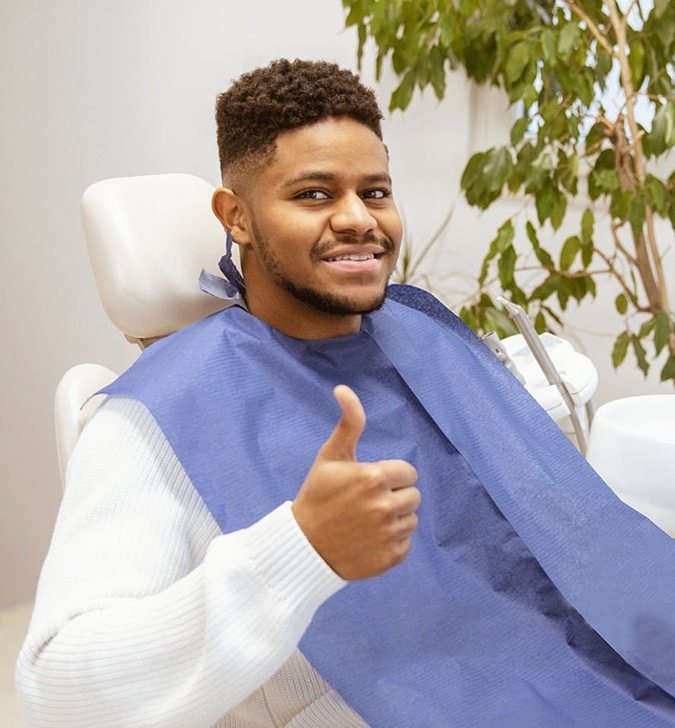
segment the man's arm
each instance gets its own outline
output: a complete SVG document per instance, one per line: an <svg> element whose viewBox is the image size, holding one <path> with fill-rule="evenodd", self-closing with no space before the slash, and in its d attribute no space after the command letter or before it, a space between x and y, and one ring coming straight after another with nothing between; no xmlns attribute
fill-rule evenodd
<svg viewBox="0 0 675 728"><path fill-rule="evenodd" d="M150 415L139 403L115 398L105 403L84 431L72 459L66 493L39 586L34 616L17 668L18 689L27 724L34 728L58 724L77 726L209 726L268 679L290 656L318 607L344 584L311 546L296 523L288 502L248 529L222 536Z"/></svg>

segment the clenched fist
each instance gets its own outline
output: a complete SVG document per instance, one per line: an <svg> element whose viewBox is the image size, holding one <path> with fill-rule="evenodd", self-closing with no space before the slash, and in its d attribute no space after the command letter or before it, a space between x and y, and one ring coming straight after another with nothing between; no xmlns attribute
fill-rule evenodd
<svg viewBox="0 0 675 728"><path fill-rule="evenodd" d="M420 494L415 485L417 474L415 468L404 460L385 460L377 462L357 462L356 446L365 426L366 416L358 396L346 385L338 385L333 392L342 409L342 415L335 429L321 448L293 504L293 512L301 529L317 551L338 575L347 580L363 579L380 574L404 560L410 549L412 536L418 524L416 511L420 503Z"/></svg>

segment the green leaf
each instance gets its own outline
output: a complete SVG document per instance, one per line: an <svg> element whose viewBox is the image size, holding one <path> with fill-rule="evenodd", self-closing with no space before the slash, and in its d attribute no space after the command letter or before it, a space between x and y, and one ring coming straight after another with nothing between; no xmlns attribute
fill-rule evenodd
<svg viewBox="0 0 675 728"><path fill-rule="evenodd" d="M406 73L398 87L393 92L390 100L389 111L391 112L397 109L404 111L409 105L412 99L415 83L415 73L413 69Z"/></svg>
<svg viewBox="0 0 675 728"><path fill-rule="evenodd" d="M619 335L615 341L612 353L612 363L615 369L617 368L622 364L625 359L630 341L629 333L625 331Z"/></svg>
<svg viewBox="0 0 675 728"><path fill-rule="evenodd" d="M343 0L343 6L350 9L345 20L345 26L348 27L362 23L365 16L365 11L363 5L359 3L351 2L347 0Z"/></svg>
<svg viewBox="0 0 675 728"><path fill-rule="evenodd" d="M597 170L597 169L592 172L596 186L603 192L611 192L619 188L619 177L613 169L603 169Z"/></svg>
<svg viewBox="0 0 675 728"><path fill-rule="evenodd" d="M557 285L556 293L560 307L563 311L566 310L569 299L572 292L572 285L570 280L561 277Z"/></svg>
<svg viewBox="0 0 675 728"><path fill-rule="evenodd" d="M490 262L498 255L511 246L515 236L515 232L512 221L509 219L500 227L496 236L491 243L488 252L482 262L481 270L479 274L478 281L479 285L483 284L487 276Z"/></svg>
<svg viewBox="0 0 675 728"><path fill-rule="evenodd" d="M595 297L596 289L594 285L592 277L590 275L586 276L581 276L575 279L576 283L575 290L575 297L579 302L588 295Z"/></svg>
<svg viewBox="0 0 675 728"><path fill-rule="evenodd" d="M612 218L624 221L628 218L632 196L630 190L622 191L618 189L612 193L610 205L610 213Z"/></svg>
<svg viewBox="0 0 675 728"><path fill-rule="evenodd" d="M531 159L532 154L519 154L519 164L522 160L526 168L526 176L523 178L526 184L525 191L528 193L536 193L542 189L547 183L550 184L550 178L554 168L553 160L550 151L545 149L541 152L533 159Z"/></svg>
<svg viewBox="0 0 675 728"><path fill-rule="evenodd" d="M486 164L483 171L487 178L488 188L495 191L501 191L504 184L513 167L512 159L508 149L504 147L499 147L493 149L488 152Z"/></svg>
<svg viewBox="0 0 675 728"><path fill-rule="evenodd" d="M663 382L668 380L675 379L675 355L671 355L667 360L661 371L660 376L660 380Z"/></svg>
<svg viewBox="0 0 675 728"><path fill-rule="evenodd" d="M570 22L563 26L558 39L558 53L564 57L569 56L574 49L577 43L579 35L579 29L575 22Z"/></svg>
<svg viewBox="0 0 675 728"><path fill-rule="evenodd" d="M618 313L622 315L626 314L628 307L628 302L626 296L622 293L616 297L615 302L615 307Z"/></svg>
<svg viewBox="0 0 675 728"><path fill-rule="evenodd" d="M557 62L556 51L556 40L554 32L550 28L546 27L542 30L541 37L542 54L545 62L553 65Z"/></svg>
<svg viewBox="0 0 675 728"><path fill-rule="evenodd" d="M555 192L555 198L554 205L551 211L550 220L554 230L558 230L560 227L565 216L567 207L567 200L566 196L556 189Z"/></svg>
<svg viewBox="0 0 675 728"><path fill-rule="evenodd" d="M430 53L430 78L436 97L440 100L444 97L446 82L446 77L444 68L446 55L439 46L435 46Z"/></svg>
<svg viewBox="0 0 675 728"><path fill-rule="evenodd" d="M499 276L501 285L505 289L509 288L513 280L516 258L516 253L514 247L509 245L501 254L498 263Z"/></svg>
<svg viewBox="0 0 675 728"><path fill-rule="evenodd" d="M604 124L597 122L590 129L586 136L586 147L589 152L600 146L600 145L606 138L606 130Z"/></svg>
<svg viewBox="0 0 675 728"><path fill-rule="evenodd" d="M551 183L549 183L536 193L535 202L539 222L542 226L547 219L548 219L555 204L555 191Z"/></svg>
<svg viewBox="0 0 675 728"><path fill-rule="evenodd" d="M468 203L485 210L500 195L505 181L513 169L513 164L509 151L503 147L489 149L487 152L474 154L470 159L462 175L460 185L465 192Z"/></svg>
<svg viewBox="0 0 675 728"><path fill-rule="evenodd" d="M499 253L502 253L510 247L511 247L515 236L515 232L512 220L509 219L500 226L497 236L495 240L496 248Z"/></svg>
<svg viewBox="0 0 675 728"><path fill-rule="evenodd" d="M526 233L534 249L540 248L540 243L534 225L528 220L526 224Z"/></svg>
<svg viewBox="0 0 675 728"><path fill-rule="evenodd" d="M656 18L661 18L665 12L668 8L671 0L654 0L654 13Z"/></svg>
<svg viewBox="0 0 675 728"><path fill-rule="evenodd" d="M534 321L534 325L535 331L539 334L543 334L546 330L546 322L545 317L541 309L536 315Z"/></svg>
<svg viewBox="0 0 675 728"><path fill-rule="evenodd" d="M538 261L544 268L554 268L554 263L553 259L551 256L546 250L541 247L533 224L528 220L526 224L526 230L528 238L530 241Z"/></svg>
<svg viewBox="0 0 675 728"><path fill-rule="evenodd" d="M669 315L663 311L655 317L654 336L655 353L658 356L666 344L671 330L671 324Z"/></svg>
<svg viewBox="0 0 675 728"><path fill-rule="evenodd" d="M486 152L478 152L471 156L463 172L460 183L461 188L465 190L475 184L482 174Z"/></svg>
<svg viewBox="0 0 675 728"><path fill-rule="evenodd" d="M656 318L652 317L646 321L641 325L637 336L641 339L646 337L654 329L656 322Z"/></svg>
<svg viewBox="0 0 675 728"><path fill-rule="evenodd" d="M539 300L543 301L549 298L554 293L555 293L559 285L561 279L559 275L552 272L540 285L536 287L530 295L530 300Z"/></svg>
<svg viewBox="0 0 675 728"><path fill-rule="evenodd" d="M511 129L510 138L512 146L517 146L520 141L522 140L530 125L530 120L527 116L523 116L514 123Z"/></svg>
<svg viewBox="0 0 675 728"><path fill-rule="evenodd" d="M649 364L646 357L646 351L637 336L632 336L631 341L636 358L638 367L643 373L646 376L649 370Z"/></svg>
<svg viewBox="0 0 675 728"><path fill-rule="evenodd" d="M635 90L639 89L644 78L645 62L645 49L643 44L638 38L634 38L630 44L630 52L628 58L629 65Z"/></svg>
<svg viewBox="0 0 675 728"><path fill-rule="evenodd" d="M652 175L648 175L646 181L646 189L650 206L663 217L667 216L668 205L668 201L667 197L668 193L666 187L662 181Z"/></svg>
<svg viewBox="0 0 675 728"><path fill-rule="evenodd" d="M477 324L477 319L470 307L465 306L461 308L459 313L459 317L463 323L467 325L471 329L477 332L479 331Z"/></svg>
<svg viewBox="0 0 675 728"><path fill-rule="evenodd" d="M581 227L581 239L584 246L591 246L593 242L594 214L590 208L586 208L582 216Z"/></svg>
<svg viewBox="0 0 675 728"><path fill-rule="evenodd" d="M581 243L578 236L572 236L567 238L561 250L560 257L560 269L564 271L569 270L581 247Z"/></svg>
<svg viewBox="0 0 675 728"><path fill-rule="evenodd" d="M664 48L669 49L675 39L675 22L672 17L664 16L656 26L656 33L664 47Z"/></svg>
<svg viewBox="0 0 675 728"><path fill-rule="evenodd" d="M601 151L596 160L595 169L599 170L603 169L614 170L615 166L615 152L613 148L608 148Z"/></svg>
<svg viewBox="0 0 675 728"><path fill-rule="evenodd" d="M658 156L665 152L668 149L675 145L675 102L670 102L661 106L657 111L653 119L651 131L645 138L651 155Z"/></svg>
<svg viewBox="0 0 675 728"><path fill-rule="evenodd" d="M529 44L525 42L521 42L514 45L508 52L506 63L504 67L504 74L506 82L510 85L512 85L521 78L530 61L530 57Z"/></svg>
<svg viewBox="0 0 675 728"><path fill-rule="evenodd" d="M561 185L572 195L576 195L577 191L577 179L578 175L579 159L575 152L568 158L562 149L558 153L558 166L556 171Z"/></svg>
<svg viewBox="0 0 675 728"><path fill-rule="evenodd" d="M584 245L582 248L581 260L583 268L587 269L593 259L595 251L592 245Z"/></svg>

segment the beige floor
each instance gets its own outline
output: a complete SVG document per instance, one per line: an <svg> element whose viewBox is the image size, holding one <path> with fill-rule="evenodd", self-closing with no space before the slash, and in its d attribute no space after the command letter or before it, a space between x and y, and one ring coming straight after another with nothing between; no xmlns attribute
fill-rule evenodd
<svg viewBox="0 0 675 728"><path fill-rule="evenodd" d="M4 728L22 728L14 687L14 668L17 655L26 633L31 612L32 605L25 605L11 608L0 612L0 725Z"/></svg>

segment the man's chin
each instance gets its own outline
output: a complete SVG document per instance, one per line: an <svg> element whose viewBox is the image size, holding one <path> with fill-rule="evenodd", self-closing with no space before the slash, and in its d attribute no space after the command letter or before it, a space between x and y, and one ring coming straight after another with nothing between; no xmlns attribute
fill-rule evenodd
<svg viewBox="0 0 675 728"><path fill-rule="evenodd" d="M383 306L386 296L386 287L384 289L370 296L359 294L353 296L333 294L311 290L296 290L291 292L301 301L325 313L338 316L344 316L365 315L378 310Z"/></svg>

